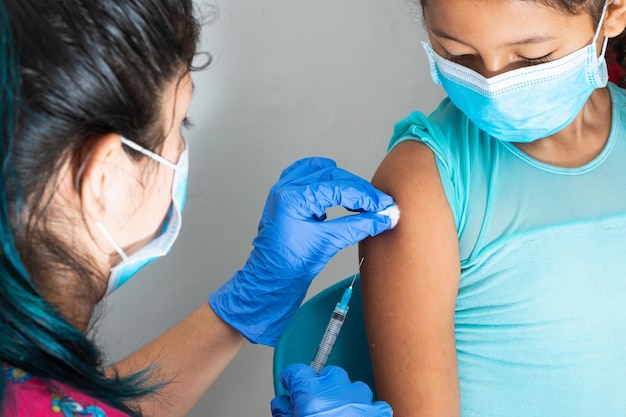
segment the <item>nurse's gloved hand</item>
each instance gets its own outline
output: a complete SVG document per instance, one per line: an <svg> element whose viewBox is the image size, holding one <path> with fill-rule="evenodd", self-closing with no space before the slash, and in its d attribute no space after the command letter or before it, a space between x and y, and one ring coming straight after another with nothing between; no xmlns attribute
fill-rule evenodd
<svg viewBox="0 0 626 417"><path fill-rule="evenodd" d="M333 366L326 367L317 376L311 367L303 364L294 364L287 367L281 372L280 379L283 386L290 394L276 397L271 401L272 417L391 417L393 413L391 408L387 403L380 401L372 403L372 393L369 387L363 382L351 382L346 372L341 368Z"/></svg>
<svg viewBox="0 0 626 417"><path fill-rule="evenodd" d="M278 182L271 188L258 229L258 235L253 242L254 248L245 266L229 281L210 297L209 302L216 314L236 329L252 342L274 346L303 299L312 280L338 251L367 237L376 235L390 228L391 222L387 216L375 213L393 205L393 198L375 189L368 181L335 166L333 160L322 158L307 158L296 162L284 170ZM334 206L341 206L359 213L325 221L326 209Z"/></svg>

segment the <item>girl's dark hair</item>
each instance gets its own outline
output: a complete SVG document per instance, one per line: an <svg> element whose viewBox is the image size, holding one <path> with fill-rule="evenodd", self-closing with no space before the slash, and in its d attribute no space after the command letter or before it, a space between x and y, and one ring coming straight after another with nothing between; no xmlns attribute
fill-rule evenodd
<svg viewBox="0 0 626 417"><path fill-rule="evenodd" d="M574 15L585 13L590 15L594 24L594 29L600 20L602 11L605 4L606 0L526 0L538 2L562 11L567 14ZM608 55L613 55L606 58L608 59L615 59L616 63L621 66L623 70L626 70L626 38L623 32L620 36L610 39L607 47ZM617 80L623 88L626 80Z"/></svg>
<svg viewBox="0 0 626 417"><path fill-rule="evenodd" d="M599 23L602 11L606 0L521 0L524 1L529 1L545 5L561 11L566 14L575 15L586 13L590 15L595 26ZM622 68L626 75L626 33L621 33L623 34L609 40L608 50L613 54L616 61ZM427 0L409 0L411 5L416 5L419 1L422 10L427 4ZM620 83L622 87L626 87L626 79L622 79ZM412 6L412 10L416 9Z"/></svg>
<svg viewBox="0 0 626 417"><path fill-rule="evenodd" d="M611 40L609 44L609 51L613 54L612 58L614 59L616 64L619 66L619 70L615 80L616 84L623 88L626 88L626 31L619 36ZM623 74L620 80L619 78L619 74Z"/></svg>
<svg viewBox="0 0 626 417"><path fill-rule="evenodd" d="M199 35L199 24L194 16L192 0L0 0L0 86L1 90L0 203L0 362L20 368L42 379L66 384L132 415L140 415L128 403L153 391L146 370L130 376L105 375L102 357L97 348L73 322L72 312L62 314L53 299L64 297L91 315L101 294L93 282L106 279L94 268L89 255L67 245L50 227L50 201L54 191L50 189L63 163L77 160L96 134L118 133L156 152L165 138L161 117L161 96L166 86L177 80L191 68ZM3 374L0 378L0 414L11 398L6 396L7 382ZM54 222L64 221L63 214L55 213ZM76 277L69 286L68 277Z"/></svg>
<svg viewBox="0 0 626 417"><path fill-rule="evenodd" d="M596 24L599 21L604 4L606 0L520 0L537 3L559 10L566 14L573 15L578 15L584 13L588 13ZM408 0L414 3L419 2L422 8L427 6L427 0Z"/></svg>

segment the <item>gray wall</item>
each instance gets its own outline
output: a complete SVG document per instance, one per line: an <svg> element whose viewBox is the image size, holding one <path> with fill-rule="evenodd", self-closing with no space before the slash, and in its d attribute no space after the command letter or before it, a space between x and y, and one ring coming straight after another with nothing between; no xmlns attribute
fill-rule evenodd
<svg viewBox="0 0 626 417"><path fill-rule="evenodd" d="M212 67L194 74L196 92L189 115L196 127L187 135L190 146L190 182L182 232L171 254L149 266L107 300L97 334L111 362L121 358L173 325L200 304L244 263L249 253L267 192L285 166L302 157L315 155L333 158L341 166L369 179L383 157L395 122L414 110L431 111L443 96L441 90L432 84L423 50L419 43L424 33L404 0L221 0L217 4L220 10L220 19L204 28L202 49L215 55ZM188 416L270 416L269 403L272 397L272 348L248 344ZM309 296L356 271L358 262L356 246L339 253L322 272L309 291Z"/></svg>

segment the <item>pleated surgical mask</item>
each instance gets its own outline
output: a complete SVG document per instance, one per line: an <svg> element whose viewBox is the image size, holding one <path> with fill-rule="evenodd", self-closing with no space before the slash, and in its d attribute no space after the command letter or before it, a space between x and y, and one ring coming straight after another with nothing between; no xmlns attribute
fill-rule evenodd
<svg viewBox="0 0 626 417"><path fill-rule="evenodd" d="M172 187L172 201L160 232L152 241L131 255L127 255L124 251L115 241L112 236L101 222L96 223L97 226L122 259L120 263L111 269L106 295L111 293L125 283L142 268L157 259L169 253L180 232L182 220L181 214L185 204L188 175L188 146L185 142L185 149L181 154L177 164L173 164L159 155L154 153L127 139L122 137L121 142L131 148L144 154L162 164L174 170L174 175Z"/></svg>
<svg viewBox="0 0 626 417"><path fill-rule="evenodd" d="M605 87L608 81L608 72L604 56L606 49L607 41L605 37L601 54L597 54L596 42L602 27L607 5L605 4L599 24L591 44L562 58L542 64L534 65L513 70L488 78L464 66L446 59L436 53L428 43L422 42L430 63L432 77L435 83L441 84L452 102L479 128L495 138L506 142L529 142L549 136L561 130L571 123L581 110L593 91L597 88Z"/></svg>

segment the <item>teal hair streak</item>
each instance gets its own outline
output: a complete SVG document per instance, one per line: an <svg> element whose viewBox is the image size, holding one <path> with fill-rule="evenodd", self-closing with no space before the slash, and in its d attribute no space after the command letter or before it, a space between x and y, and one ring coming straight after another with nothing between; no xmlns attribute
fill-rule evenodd
<svg viewBox="0 0 626 417"><path fill-rule="evenodd" d="M155 387L148 386L149 371L139 372L128 377L118 377L108 378L104 376L99 350L78 330L69 324L50 303L43 298L32 281L19 256L11 227L7 192L11 191L18 195L16 211L19 211L19 188L11 164L16 98L19 94L19 68L16 60L10 22L4 2L0 0L0 131L2 142L0 149L1 166L0 173L0 331L0 362L17 367L45 380L62 382L131 415L141 415L125 405L125 401L134 400L155 391ZM7 380L0 365L0 416L8 400L5 396Z"/></svg>

